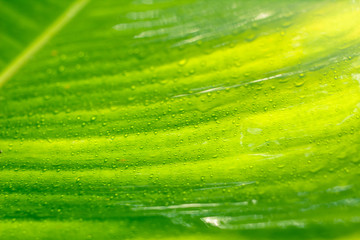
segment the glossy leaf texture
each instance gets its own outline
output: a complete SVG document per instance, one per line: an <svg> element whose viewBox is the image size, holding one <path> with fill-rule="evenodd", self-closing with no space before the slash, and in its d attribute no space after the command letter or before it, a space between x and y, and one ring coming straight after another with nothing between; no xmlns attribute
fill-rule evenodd
<svg viewBox="0 0 360 240"><path fill-rule="evenodd" d="M122 1L108 0L48 1L1 0L0 57L0 150L0 239L351 239L358 239L360 226L360 120L360 2L354 1L180 0L142 0Z"/></svg>

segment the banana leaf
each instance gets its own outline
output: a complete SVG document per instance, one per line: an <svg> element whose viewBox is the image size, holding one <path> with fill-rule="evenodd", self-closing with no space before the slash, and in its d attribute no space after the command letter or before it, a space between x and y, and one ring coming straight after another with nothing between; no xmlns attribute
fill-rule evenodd
<svg viewBox="0 0 360 240"><path fill-rule="evenodd" d="M0 239L159 239L163 240L204 239L360 239L360 1L306 0L95 0L55 1L0 0Z"/></svg>

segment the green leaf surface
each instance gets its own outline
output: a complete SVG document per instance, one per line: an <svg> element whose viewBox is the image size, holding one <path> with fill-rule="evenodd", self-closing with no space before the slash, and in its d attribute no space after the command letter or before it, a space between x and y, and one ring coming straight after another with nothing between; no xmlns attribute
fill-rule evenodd
<svg viewBox="0 0 360 240"><path fill-rule="evenodd" d="M266 239L360 239L360 143L360 2L349 1L181 0L139 0L125 1L107 0L47 1L0 0L0 239Z"/></svg>

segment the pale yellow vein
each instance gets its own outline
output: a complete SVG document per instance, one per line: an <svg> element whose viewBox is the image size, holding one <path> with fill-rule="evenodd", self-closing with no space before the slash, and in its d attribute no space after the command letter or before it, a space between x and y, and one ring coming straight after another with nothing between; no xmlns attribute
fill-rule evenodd
<svg viewBox="0 0 360 240"><path fill-rule="evenodd" d="M77 0L61 15L38 37L22 52L1 72L0 77L0 88L7 81L37 52L58 32L74 17L78 14L78 13L90 0Z"/></svg>

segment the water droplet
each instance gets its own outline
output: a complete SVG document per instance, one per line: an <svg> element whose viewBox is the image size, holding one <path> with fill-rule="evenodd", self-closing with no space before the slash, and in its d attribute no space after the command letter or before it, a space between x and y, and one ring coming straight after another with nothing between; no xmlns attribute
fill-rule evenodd
<svg viewBox="0 0 360 240"><path fill-rule="evenodd" d="M304 85L305 81L297 81L296 83L295 81L295 86L298 87L300 87Z"/></svg>
<svg viewBox="0 0 360 240"><path fill-rule="evenodd" d="M187 60L185 59L183 59L179 61L178 64L180 66L184 66L187 62Z"/></svg>

